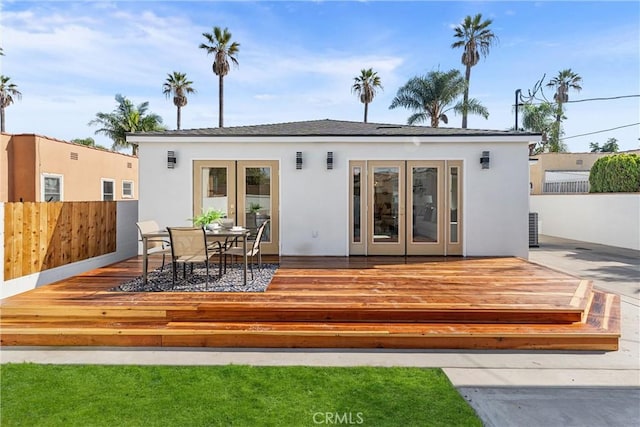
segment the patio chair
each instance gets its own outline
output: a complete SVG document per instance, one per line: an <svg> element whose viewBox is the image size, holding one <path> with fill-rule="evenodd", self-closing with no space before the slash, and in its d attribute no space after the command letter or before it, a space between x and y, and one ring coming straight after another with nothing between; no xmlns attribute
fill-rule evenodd
<svg viewBox="0 0 640 427"><path fill-rule="evenodd" d="M261 257L261 252L260 247L262 238L266 227L270 220L265 220L259 227L256 233L256 236L249 249L247 249L246 256L251 257L251 261L250 265L251 269L251 277L253 281L254 276L253 269L254 259L257 254L258 258L258 267L260 270L262 266ZM232 265L233 263L233 256L245 256L245 254L242 247L230 247L225 252L225 269L226 267L226 256L229 255L232 257Z"/></svg>
<svg viewBox="0 0 640 427"><path fill-rule="evenodd" d="M165 258L166 254L170 253L170 243L168 240L161 238L153 238L151 239L147 239L147 252L151 254L150 250L160 248L160 250L153 251L153 253L162 253L162 261L161 272L165 265ZM156 221L152 220L137 222L136 225L139 231L140 235L140 241L142 241L142 234L158 231L160 230L160 228ZM148 257L147 259L147 269L148 267Z"/></svg>
<svg viewBox="0 0 640 427"><path fill-rule="evenodd" d="M206 268L206 283L209 284L209 272L210 268L209 259L218 252L214 249L210 250L207 242L205 229L201 227L168 227L170 239L173 270L172 282L174 285L177 278L177 268L178 264L183 264L183 278L186 279L186 267L189 263L193 272L193 263L204 263ZM220 262L219 269L219 278L222 272L222 265ZM222 257L221 251L219 254Z"/></svg>

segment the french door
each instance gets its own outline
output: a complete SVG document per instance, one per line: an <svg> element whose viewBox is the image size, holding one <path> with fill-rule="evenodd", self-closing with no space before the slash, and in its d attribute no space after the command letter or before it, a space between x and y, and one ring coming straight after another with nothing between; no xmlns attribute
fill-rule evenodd
<svg viewBox="0 0 640 427"><path fill-rule="evenodd" d="M278 187L279 171L278 161L235 161L195 160L193 164L193 181L194 185L193 206L194 215L209 209L219 209L226 213L227 217L234 220L236 225L242 225L251 230L254 236L258 227L266 220L270 220L263 234L261 250L266 254L279 254L279 217L278 213L279 199Z"/></svg>
<svg viewBox="0 0 640 427"><path fill-rule="evenodd" d="M350 250L351 255L462 255L461 228L461 183L462 161L420 161L350 161L351 178L350 189L351 193Z"/></svg>

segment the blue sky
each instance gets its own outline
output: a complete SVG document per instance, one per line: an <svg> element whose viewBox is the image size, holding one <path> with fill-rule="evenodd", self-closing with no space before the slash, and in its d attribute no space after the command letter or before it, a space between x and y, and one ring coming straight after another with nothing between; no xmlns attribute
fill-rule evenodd
<svg viewBox="0 0 640 427"><path fill-rule="evenodd" d="M149 100L150 110L162 116L168 128L175 128L175 107L162 93L162 85L170 71L186 72L197 91L183 110L182 128L217 127L217 78L211 71L212 58L199 48L203 32L211 32L213 26L228 27L240 45L239 64L225 79L225 126L321 119L362 120L363 106L349 88L362 68L375 68L385 86L369 107L369 122L405 123L410 111L388 108L397 91L409 78L435 70L463 69L460 50L452 50L453 29L465 16L480 13L494 21L492 27L500 42L472 71L470 93L490 110L489 120L470 115L469 128L506 129L514 125L513 101L515 89L528 90L546 74L547 80L568 67L583 77L583 91L570 94L570 100L640 95L640 4L636 2L498 2L308 1L289 2L147 1L2 1L0 43L5 53L0 70L17 84L24 97L6 110L7 133L35 133L66 140L93 136L99 144L110 146L108 138L94 135L95 127L87 126L97 112L111 112L115 106L114 95L119 92L137 104ZM640 97L567 104L564 141L572 152L588 151L589 142L603 143L614 136L623 150L639 148ZM621 129L580 137L573 136L634 124ZM450 115L449 127L460 127L461 117ZM552 99L551 88L544 91Z"/></svg>

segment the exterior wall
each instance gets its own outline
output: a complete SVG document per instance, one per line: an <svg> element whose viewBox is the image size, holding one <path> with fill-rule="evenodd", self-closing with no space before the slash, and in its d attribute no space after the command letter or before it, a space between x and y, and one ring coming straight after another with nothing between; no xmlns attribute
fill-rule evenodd
<svg viewBox="0 0 640 427"><path fill-rule="evenodd" d="M139 145L140 167L140 220L154 219L162 226L191 225L193 192L192 171L192 160L280 160L280 255L320 255L347 256L349 246L349 160L464 160L464 254L469 256L484 255L508 255L526 258L528 254L528 148L526 142L493 142L488 138L478 139L468 138L468 142L458 142L449 138L426 141L416 138L386 138L384 142L375 142L371 139L359 142L336 138L306 138L298 140L292 137L283 142L283 138L267 138L254 142L243 142L237 138L212 142L181 140L142 141ZM479 161L482 151L491 151L491 168L482 171ZM178 165L173 169L167 169L167 151L176 151ZM303 170L295 170L295 151L303 152ZM334 151L334 170L326 170L326 156L328 151Z"/></svg>
<svg viewBox="0 0 640 427"><path fill-rule="evenodd" d="M544 153L531 157L538 161L531 164L530 169L531 194L536 195L543 194L545 171L590 171L593 165L599 158L616 153ZM640 150L631 150L630 153L640 153Z"/></svg>
<svg viewBox="0 0 640 427"><path fill-rule="evenodd" d="M24 135L14 135L11 139L8 145L8 168L9 176L8 180L10 201L39 201L39 195L37 186L38 184L36 166L36 151L35 138Z"/></svg>
<svg viewBox="0 0 640 427"><path fill-rule="evenodd" d="M597 159L611 153L545 153L533 156L538 161L530 166L530 181L532 185L532 189L531 194L539 195L543 193L544 180L545 176L545 171L589 171Z"/></svg>
<svg viewBox="0 0 640 427"><path fill-rule="evenodd" d="M531 211L539 213L539 232L546 235L637 250L640 250L640 194L616 193L600 193L596 194L572 195L541 195L531 196Z"/></svg>
<svg viewBox="0 0 640 427"><path fill-rule="evenodd" d="M7 147L7 189L2 201L43 201L41 191L42 174L62 175L63 179L63 201L89 201L102 200L102 178L114 181L115 200L136 200L138 192L138 158L132 156L30 134L23 135L3 135L3 142ZM133 198L124 198L122 192L123 181L133 181Z"/></svg>
<svg viewBox="0 0 640 427"><path fill-rule="evenodd" d="M84 272L137 256L138 246L138 237L136 225L138 214L138 201L122 201L117 204L116 252L81 261L11 280L4 281L4 269L0 269L0 281L2 285L0 289L0 298L4 298L80 274ZM0 248L0 258L4 259L4 203L0 203Z"/></svg>
<svg viewBox="0 0 640 427"><path fill-rule="evenodd" d="M0 202L7 201L9 200L9 183L8 185L9 173L8 169L9 163L8 159L9 157L8 152L8 148L11 137L10 134L0 133Z"/></svg>

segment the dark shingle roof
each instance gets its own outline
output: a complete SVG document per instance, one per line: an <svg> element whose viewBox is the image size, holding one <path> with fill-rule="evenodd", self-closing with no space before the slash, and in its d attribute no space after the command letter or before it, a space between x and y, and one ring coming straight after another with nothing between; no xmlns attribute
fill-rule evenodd
<svg viewBox="0 0 640 427"><path fill-rule="evenodd" d="M534 133L494 130L486 130L451 128L434 128L423 126L416 126L392 124L368 123L325 119L319 120L244 126L217 128L209 128L182 130L173 130L154 132L142 132L131 134L141 136L208 136L247 137L288 136L302 136L306 137L321 136L333 137L346 136L477 136L539 135Z"/></svg>

